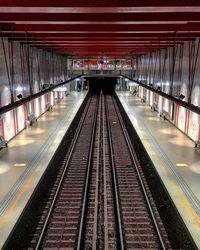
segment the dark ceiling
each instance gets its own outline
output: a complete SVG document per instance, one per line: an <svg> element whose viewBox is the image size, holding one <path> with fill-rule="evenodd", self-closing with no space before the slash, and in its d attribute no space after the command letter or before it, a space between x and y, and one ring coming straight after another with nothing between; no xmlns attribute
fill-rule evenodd
<svg viewBox="0 0 200 250"><path fill-rule="evenodd" d="M0 0L0 20L1 36L7 36L16 41L27 42L31 45L72 56L87 58L105 56L117 58L122 57L126 58L174 45L174 43L181 43L199 36L200 32L200 1L196 0L171 0L165 1L159 0L103 0L99 1L89 0L19 0Z"/></svg>

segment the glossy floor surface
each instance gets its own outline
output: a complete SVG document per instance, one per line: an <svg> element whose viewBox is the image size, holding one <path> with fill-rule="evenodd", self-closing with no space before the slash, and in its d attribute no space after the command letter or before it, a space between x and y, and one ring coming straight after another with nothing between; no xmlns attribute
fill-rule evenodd
<svg viewBox="0 0 200 250"><path fill-rule="evenodd" d="M35 187L40 179L53 155L67 130L83 101L86 95L86 92L71 92L68 96L53 108L52 112L47 112L40 117L37 122L30 127L24 130L12 140L8 143L8 147L0 151L0 248L1 248L24 208Z"/></svg>
<svg viewBox="0 0 200 250"><path fill-rule="evenodd" d="M164 184L167 189L184 221L199 249L200 249L200 149L194 147L194 142L191 140L168 121L161 118L157 112L152 111L150 107L135 96L132 95L128 92L117 92L118 95L121 102L147 151L155 166Z"/></svg>
<svg viewBox="0 0 200 250"><path fill-rule="evenodd" d="M59 104L53 108L53 112L47 112L39 118L37 123L21 132L19 135L9 142L8 147L0 151L0 249L11 231L48 164L77 111L84 99L86 93L82 93L72 92L69 96ZM200 250L200 149L194 148L194 143L186 136L171 124L167 121L162 119L157 112L153 112L150 107L128 92L118 92L119 97L135 128L166 187L184 221Z"/></svg>

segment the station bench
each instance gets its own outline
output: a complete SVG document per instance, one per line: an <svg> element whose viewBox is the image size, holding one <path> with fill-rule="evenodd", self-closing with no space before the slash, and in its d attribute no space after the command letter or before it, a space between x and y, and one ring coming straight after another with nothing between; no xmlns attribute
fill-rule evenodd
<svg viewBox="0 0 200 250"><path fill-rule="evenodd" d="M26 127L31 126L32 126L33 123L37 122L37 117L36 119L35 114L32 113L28 115L28 119L26 121Z"/></svg>
<svg viewBox="0 0 200 250"><path fill-rule="evenodd" d="M46 104L46 110L48 111L52 111L53 107L49 102Z"/></svg>
<svg viewBox="0 0 200 250"><path fill-rule="evenodd" d="M164 110L163 109L160 113L160 117L163 117L164 120L167 120L168 114L168 112Z"/></svg>
<svg viewBox="0 0 200 250"><path fill-rule="evenodd" d="M7 142L2 138L4 137L0 136L0 149L7 147Z"/></svg>
<svg viewBox="0 0 200 250"><path fill-rule="evenodd" d="M200 140L196 141L195 142L195 148L200 148Z"/></svg>

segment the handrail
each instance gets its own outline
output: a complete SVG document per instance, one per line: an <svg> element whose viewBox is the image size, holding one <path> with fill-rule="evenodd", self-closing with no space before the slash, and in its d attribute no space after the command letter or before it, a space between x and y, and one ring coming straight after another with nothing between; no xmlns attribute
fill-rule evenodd
<svg viewBox="0 0 200 250"><path fill-rule="evenodd" d="M200 107L181 100L173 96L156 89L154 89L154 88L143 83L137 80L131 78L124 75L120 75L123 77L132 81L145 88L162 96L174 102L175 103L176 103L181 106L187 108L187 109L200 115Z"/></svg>
<svg viewBox="0 0 200 250"><path fill-rule="evenodd" d="M2 107L0 107L0 115L20 106L25 103L30 101L43 95L46 93L47 93L58 87L66 84L76 79L81 77L83 75L79 75L79 76L74 77L68 80L55 85L50 87L47 89L43 90L39 92L24 98L20 100L13 103L11 103Z"/></svg>

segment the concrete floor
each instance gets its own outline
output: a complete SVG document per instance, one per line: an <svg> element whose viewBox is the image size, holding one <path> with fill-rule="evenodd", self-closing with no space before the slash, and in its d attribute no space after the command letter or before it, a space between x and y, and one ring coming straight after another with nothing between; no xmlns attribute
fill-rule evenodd
<svg viewBox="0 0 200 250"><path fill-rule="evenodd" d="M61 102L52 108L53 110L42 115L34 125L24 130L12 140L8 143L8 147L0 151L0 248L1 248L30 197L35 187L40 179L58 146L82 103L85 97L87 92L72 92Z"/></svg>
<svg viewBox="0 0 200 250"><path fill-rule="evenodd" d="M121 102L147 151L155 166L167 189L184 221L196 243L200 250L200 149L194 148L194 142L192 141L185 135L175 127L168 121L162 119L157 112L153 112L148 105L144 103L138 98L132 95L128 92L117 92L118 95Z"/></svg>

